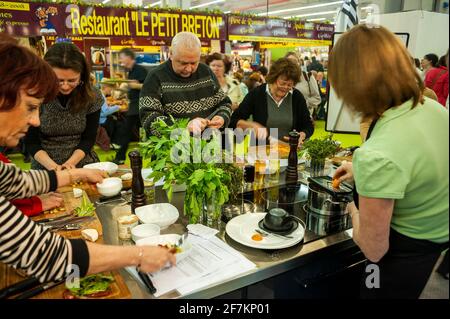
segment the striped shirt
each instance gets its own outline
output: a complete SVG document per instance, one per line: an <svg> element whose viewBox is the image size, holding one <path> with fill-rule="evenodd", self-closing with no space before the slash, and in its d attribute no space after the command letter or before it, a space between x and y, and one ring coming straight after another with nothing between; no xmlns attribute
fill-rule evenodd
<svg viewBox="0 0 450 319"><path fill-rule="evenodd" d="M139 101L139 113L142 126L148 134L158 134L152 130L151 126L154 121L158 119L162 119L167 122L170 122L169 117L194 119L196 117L212 119L215 115L221 116L224 120L224 127L227 127L231 116L231 101L221 89L217 79L209 67L204 64L200 63L196 72L192 74L189 78L183 78L176 74L172 67L171 61L169 60L150 72L147 77L142 88Z"/></svg>
<svg viewBox="0 0 450 319"><path fill-rule="evenodd" d="M81 276L86 275L89 262L87 246L83 240L68 240L45 229L24 215L13 205L9 201L16 198L25 198L55 190L57 186L56 173L52 171L36 171L24 172L12 164L5 164L0 161L0 261L13 267L23 270L30 276L34 276L42 282L52 281L62 279L70 273L69 265L74 264L79 267Z"/></svg>

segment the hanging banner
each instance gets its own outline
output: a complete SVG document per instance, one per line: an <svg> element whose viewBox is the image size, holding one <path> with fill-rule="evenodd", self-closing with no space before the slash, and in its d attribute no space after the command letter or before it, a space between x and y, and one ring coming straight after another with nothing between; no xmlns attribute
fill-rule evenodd
<svg viewBox="0 0 450 319"><path fill-rule="evenodd" d="M155 11L140 9L125 8L89 7L73 4L32 3L0 1L0 32L4 31L15 36L29 36L50 35L82 37L103 37L150 38L154 40L171 39L179 32L188 31L195 33L203 41L217 40L226 40L225 15L193 13L178 11L168 12L160 10Z"/></svg>
<svg viewBox="0 0 450 319"><path fill-rule="evenodd" d="M309 43L315 41L320 41L320 45L331 45L331 41L334 33L334 26L327 24L302 21L295 21L280 19L273 19L261 17L250 17L235 15L228 16L228 32L229 40L250 41L280 42L303 43Z"/></svg>

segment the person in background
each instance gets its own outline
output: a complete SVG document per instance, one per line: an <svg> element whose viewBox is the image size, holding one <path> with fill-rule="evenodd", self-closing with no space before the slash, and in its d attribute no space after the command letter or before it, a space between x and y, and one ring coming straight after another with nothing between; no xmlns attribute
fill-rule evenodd
<svg viewBox="0 0 450 319"><path fill-rule="evenodd" d="M429 69L425 77L425 85L436 93L439 102L445 107L448 96L449 86L449 76L448 69L446 63L446 56L448 55L448 51L447 54L439 59L439 61L436 67Z"/></svg>
<svg viewBox="0 0 450 319"><path fill-rule="evenodd" d="M100 124L97 132L96 143L102 150L107 151L111 150L111 140L114 134L115 120L110 116L120 110L120 105L109 105L108 101L111 97L113 86L110 84L101 83L101 90L105 101L101 109L99 123ZM102 81L106 79L103 77Z"/></svg>
<svg viewBox="0 0 450 319"><path fill-rule="evenodd" d="M306 100L307 106L311 116L312 116L317 109L321 102L321 98L318 84L315 78L311 72L306 73L306 72L301 71L300 81L297 83L296 87L302 94ZM300 60L297 54L293 51L286 53L285 57L293 61L300 69Z"/></svg>
<svg viewBox="0 0 450 319"><path fill-rule="evenodd" d="M242 82L244 77L243 72L244 71L240 72L239 73L239 69L237 72L234 72L233 76L238 82L239 80L239 86L241 90L243 96L247 95L249 91L247 86L246 84Z"/></svg>
<svg viewBox="0 0 450 319"><path fill-rule="evenodd" d="M421 61L421 65L423 72L424 79L429 70L436 67L438 63L439 59L437 55L432 53L425 55Z"/></svg>
<svg viewBox="0 0 450 319"><path fill-rule="evenodd" d="M84 56L78 48L72 43L56 43L47 51L44 58L51 66L56 74L59 87L59 94L55 99L42 105L40 112L40 126L30 128L25 140L27 149L33 157L31 168L36 169L59 170L79 167L99 161L97 154L93 150L99 124L100 109L104 102L101 92L93 86L90 80L90 71Z"/></svg>
<svg viewBox="0 0 450 319"><path fill-rule="evenodd" d="M260 66L260 68L259 66L256 72L260 74L261 78L261 82L262 84L266 83L266 80L265 79L268 73L268 69L264 66Z"/></svg>
<svg viewBox="0 0 450 319"><path fill-rule="evenodd" d="M352 163L345 163L336 170L333 178L343 181L354 181L358 195L353 198L358 201L358 207L353 201L347 208L353 224L353 239L367 258L367 263L377 266L379 276L379 288L370 289L365 283L371 273L364 273L361 282L361 297L366 298L418 298L422 291L442 251L448 247L449 233L449 179L441 177L449 175L449 114L440 104L430 99L422 97L423 84L412 63L406 48L398 38L384 27L370 28L364 25L358 25L345 33L332 49L329 62L328 78L338 97L355 112L366 118L374 119L365 142L354 153ZM424 129L424 122L433 124ZM384 68L378 68L381 62Z"/></svg>
<svg viewBox="0 0 450 319"><path fill-rule="evenodd" d="M244 84L245 84L249 93L251 91L262 84L261 76L259 73L255 72L251 74L244 80Z"/></svg>
<svg viewBox="0 0 450 319"><path fill-rule="evenodd" d="M172 45L169 53L170 59L156 68L148 75L141 92L139 103L140 119L143 127L148 135L159 134L152 129L152 123L158 119L170 122L170 116L177 118L189 118L188 128L191 132L200 133L206 128L218 129L227 127L231 113L231 101L221 89L216 77L210 68L204 64L199 63L201 54L201 43L198 37L190 32L179 32L172 40Z"/></svg>
<svg viewBox="0 0 450 319"><path fill-rule="evenodd" d="M281 140L288 136L288 133L294 129L300 133L299 145L307 138L313 134L314 129L304 97L295 87L300 78L300 70L297 64L286 58L281 58L272 64L270 71L267 77L267 83L259 86L250 92L244 99L237 110L233 113L230 125L231 128L254 129L257 139L263 140L268 137L268 129L273 128L278 128L278 135L272 137ZM253 121L248 120L252 115Z"/></svg>
<svg viewBox="0 0 450 319"><path fill-rule="evenodd" d="M73 266L77 266L81 277L90 274L118 269L129 266L137 267L144 272L156 272L163 268L168 262L172 264L176 262L174 255L164 248L153 246L116 246L88 243L81 239L66 239L36 223L22 213L8 201L18 198L25 198L53 191L57 188L79 181L94 183L101 182L106 174L99 170L69 168L63 171L33 170L26 172L12 164L5 164L0 161L0 262L25 272L29 276L37 278L41 283L59 281L72 274ZM0 34L0 60L2 64L0 68L0 147L15 147L30 127L38 127L40 123L39 111L40 105L54 100L61 89L57 76L49 65L31 51L19 45L17 41L6 35Z"/></svg>
<svg viewBox="0 0 450 319"><path fill-rule="evenodd" d="M244 96L240 87L240 82L227 75L231 68L231 63L222 54L218 53L214 53L207 56L205 63L210 67L217 79L223 92L229 97L232 103L231 108L233 111L236 110L239 105L243 100Z"/></svg>
<svg viewBox="0 0 450 319"><path fill-rule="evenodd" d="M410 57L412 58L410 59L413 59L415 67L416 67L416 70L420 76L423 81L424 79L424 73L421 67L421 63L419 59L417 58Z"/></svg>
<svg viewBox="0 0 450 319"><path fill-rule="evenodd" d="M124 125L124 129L120 143L120 148L117 152L113 162L119 165L124 163L128 146L132 138L134 133L138 131L140 126L139 115L139 96L145 80L147 76L147 72L145 68L137 64L134 51L129 48L123 48L119 53L119 59L120 63L128 72L128 80L133 81L128 83L127 84L129 105L128 103L128 110L125 115Z"/></svg>
<svg viewBox="0 0 450 319"><path fill-rule="evenodd" d="M318 61L317 60L315 56L314 55L311 59L312 61L307 67L307 71L309 72L313 71L320 72L324 72L324 68L322 64Z"/></svg>

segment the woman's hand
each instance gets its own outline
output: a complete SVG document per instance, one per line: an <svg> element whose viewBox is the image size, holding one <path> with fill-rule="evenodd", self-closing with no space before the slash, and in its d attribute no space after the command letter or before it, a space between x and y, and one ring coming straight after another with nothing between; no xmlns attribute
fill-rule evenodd
<svg viewBox="0 0 450 319"><path fill-rule="evenodd" d="M63 199L63 195L62 195L58 193L50 192L51 193L43 194L38 196L41 201L42 205L42 211L46 211L59 207L63 204L64 200Z"/></svg>
<svg viewBox="0 0 450 319"><path fill-rule="evenodd" d="M73 164L68 162L66 162L60 166L62 167L60 168L65 169L75 169L76 167L77 166Z"/></svg>
<svg viewBox="0 0 450 319"><path fill-rule="evenodd" d="M176 264L176 258L174 254L170 253L168 249L163 247L151 246L142 246L142 256L140 257L140 261L139 270L145 273L150 273L160 271L168 262L171 266Z"/></svg>
<svg viewBox="0 0 450 319"><path fill-rule="evenodd" d="M306 133L302 132L299 132L299 137L298 146L296 147L300 148L303 144L306 138ZM289 136L284 136L283 139L288 142L289 142Z"/></svg>
<svg viewBox="0 0 450 319"><path fill-rule="evenodd" d="M333 179L338 179L340 183L341 182L346 181L350 182L354 182L353 171L352 166L352 162L348 162L344 160L339 168L337 168L334 174Z"/></svg>

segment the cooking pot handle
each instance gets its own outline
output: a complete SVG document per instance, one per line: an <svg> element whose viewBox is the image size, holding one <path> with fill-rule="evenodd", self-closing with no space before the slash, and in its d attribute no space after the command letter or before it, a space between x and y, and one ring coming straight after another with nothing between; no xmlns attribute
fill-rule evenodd
<svg viewBox="0 0 450 319"><path fill-rule="evenodd" d="M306 226L305 222L298 217L294 215L289 215L289 219L290 218L297 220L304 228L306 231Z"/></svg>
<svg viewBox="0 0 450 319"><path fill-rule="evenodd" d="M325 198L325 202L328 202L332 204L340 205L342 202L335 202L327 198L326 200Z"/></svg>

